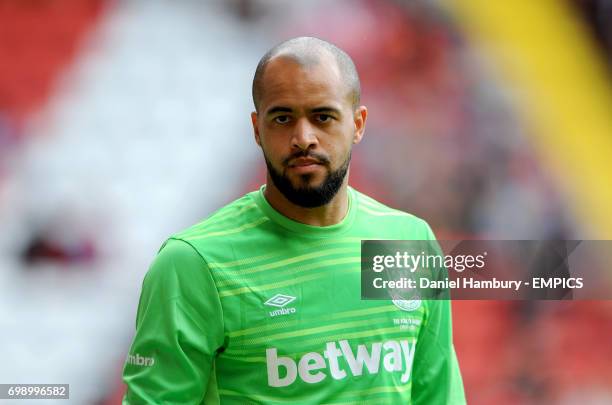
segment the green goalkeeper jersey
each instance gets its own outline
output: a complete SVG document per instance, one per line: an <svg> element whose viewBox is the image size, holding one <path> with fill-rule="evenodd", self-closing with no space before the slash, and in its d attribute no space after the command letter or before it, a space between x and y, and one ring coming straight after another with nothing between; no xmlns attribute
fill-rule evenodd
<svg viewBox="0 0 612 405"><path fill-rule="evenodd" d="M229 204L204 221L169 238L159 251L144 280L137 315L135 336L125 365L123 378L128 387L123 404L465 404L461 378L452 341L451 309L449 300L421 301L362 300L360 284L360 241L370 239L408 240L430 240L435 237L426 222L412 215L392 209L349 187L349 209L344 219L338 224L323 227L311 226L290 220L271 207L263 195L264 187Z"/></svg>

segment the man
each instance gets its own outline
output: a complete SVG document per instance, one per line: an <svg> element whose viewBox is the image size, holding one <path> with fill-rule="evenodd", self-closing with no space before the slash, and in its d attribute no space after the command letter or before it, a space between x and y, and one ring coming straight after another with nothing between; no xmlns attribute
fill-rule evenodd
<svg viewBox="0 0 612 405"><path fill-rule="evenodd" d="M286 41L265 54L257 68L253 83L253 97L256 110L251 116L256 143L261 147L268 170L266 184L216 212L203 222L171 237L162 247L145 278L137 316L137 330L123 374L128 390L123 403L222 404L284 403L299 404L343 403L402 404L464 404L463 388L452 343L449 301L418 301L409 306L386 301L360 300L360 241L366 239L399 239L430 240L435 238L425 221L385 206L347 186L352 145L362 141L368 109L359 105L360 91L359 78L349 55L333 45L315 38L303 37Z"/></svg>

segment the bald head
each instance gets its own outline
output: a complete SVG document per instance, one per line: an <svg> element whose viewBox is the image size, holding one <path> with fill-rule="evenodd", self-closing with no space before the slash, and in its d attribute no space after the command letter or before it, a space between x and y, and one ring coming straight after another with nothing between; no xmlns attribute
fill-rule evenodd
<svg viewBox="0 0 612 405"><path fill-rule="evenodd" d="M270 61L278 57L286 58L291 60L306 68L321 64L334 63L339 72L353 108L354 110L359 105L360 99L360 81L354 63L348 54L336 46L330 43L314 37L298 37L286 41L279 44L267 52L259 62L254 77L252 87L252 93L255 109L259 112L259 105L262 97L265 90L263 80L266 68Z"/></svg>

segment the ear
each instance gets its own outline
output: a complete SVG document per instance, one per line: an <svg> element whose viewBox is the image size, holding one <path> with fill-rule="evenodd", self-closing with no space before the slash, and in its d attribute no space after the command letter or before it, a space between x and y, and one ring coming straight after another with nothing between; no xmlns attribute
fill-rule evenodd
<svg viewBox="0 0 612 405"><path fill-rule="evenodd" d="M367 108L364 106L359 106L354 113L354 120L355 130L353 140L353 144L358 144L362 139L365 131L365 127L367 118Z"/></svg>
<svg viewBox="0 0 612 405"><path fill-rule="evenodd" d="M258 126L258 115L256 111L251 112L251 120L253 128L255 140L257 144L261 147L261 143L259 131Z"/></svg>

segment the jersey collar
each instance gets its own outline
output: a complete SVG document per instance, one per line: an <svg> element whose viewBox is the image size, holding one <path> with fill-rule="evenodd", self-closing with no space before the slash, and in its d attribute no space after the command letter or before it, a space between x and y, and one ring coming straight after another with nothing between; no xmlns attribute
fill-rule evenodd
<svg viewBox="0 0 612 405"><path fill-rule="evenodd" d="M357 209L356 205L357 201L354 190L348 186L348 210L346 215L339 223L328 226L315 226L302 223L293 220L285 216L272 207L264 196L264 192L266 185L264 184L256 191L249 193L264 214L277 224L293 232L299 233L305 236L318 237L325 237L334 236L346 232L351 226L355 217Z"/></svg>

